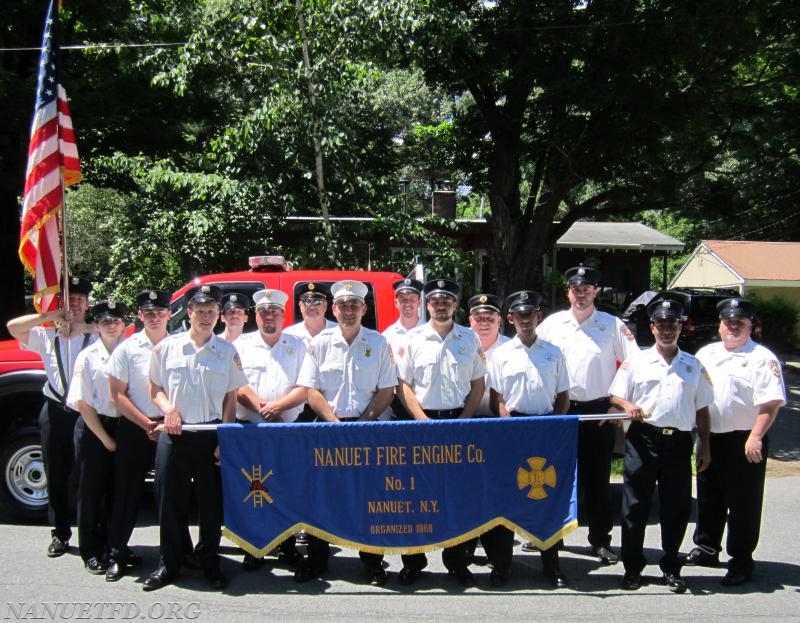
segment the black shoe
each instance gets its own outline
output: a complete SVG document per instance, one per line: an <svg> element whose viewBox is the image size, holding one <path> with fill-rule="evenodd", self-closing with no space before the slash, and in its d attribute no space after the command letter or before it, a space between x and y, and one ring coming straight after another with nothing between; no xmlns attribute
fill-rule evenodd
<svg viewBox="0 0 800 623"><path fill-rule="evenodd" d="M296 568L302 565L305 559L301 553L296 549L293 549L287 552L281 551L278 555L278 561L289 567L293 567Z"/></svg>
<svg viewBox="0 0 800 623"><path fill-rule="evenodd" d="M457 569L450 569L448 573L452 577L458 582L458 584L464 588L475 587L475 582L474 577L470 570L466 567L462 567Z"/></svg>
<svg viewBox="0 0 800 623"><path fill-rule="evenodd" d="M318 578L327 570L326 567L319 567L308 564L302 564L297 570L294 575L294 581L297 583L305 583Z"/></svg>
<svg viewBox="0 0 800 623"><path fill-rule="evenodd" d="M160 589L174 581L175 576L167 571L165 567L161 567L150 574L144 581L142 587L145 592L153 591Z"/></svg>
<svg viewBox="0 0 800 623"><path fill-rule="evenodd" d="M422 574L422 570L404 566L399 573L398 578L398 583L403 586L409 586L413 585L416 581Z"/></svg>
<svg viewBox="0 0 800 623"><path fill-rule="evenodd" d="M114 559L110 559L105 576L106 582L115 582L120 580L125 574L126 567L125 564L119 562Z"/></svg>
<svg viewBox="0 0 800 623"><path fill-rule="evenodd" d="M368 568L368 580L370 585L378 587L383 586L387 583L388 576L386 570L381 566L376 566Z"/></svg>
<svg viewBox="0 0 800 623"><path fill-rule="evenodd" d="M726 574L721 581L721 585L730 587L742 585L750 580L750 575L737 571L729 570Z"/></svg>
<svg viewBox="0 0 800 623"><path fill-rule="evenodd" d="M565 588L569 585L566 576L557 568L551 571L543 571L544 576L550 585L556 588Z"/></svg>
<svg viewBox="0 0 800 623"><path fill-rule="evenodd" d="M618 563L619 559L616 553L608 546L592 547L592 555L596 557L599 562L605 565L612 565Z"/></svg>
<svg viewBox="0 0 800 623"><path fill-rule="evenodd" d="M226 577L223 575L218 567L213 567L208 569L204 570L204 574L209 587L215 590L220 590L225 589L228 583Z"/></svg>
<svg viewBox="0 0 800 623"><path fill-rule="evenodd" d="M254 571L262 567L265 561L263 557L256 557L246 552L241 564L243 569L246 571Z"/></svg>
<svg viewBox="0 0 800 623"><path fill-rule="evenodd" d="M684 593L687 589L687 582L677 573L673 573L669 572L664 574L663 578L669 590L674 593Z"/></svg>
<svg viewBox="0 0 800 623"><path fill-rule="evenodd" d="M521 547L522 551L529 552L534 553L532 552L537 552L542 551L532 542L525 542L527 543L523 543Z"/></svg>
<svg viewBox="0 0 800 623"><path fill-rule="evenodd" d="M510 575L510 571L502 569L494 568L491 572L489 577L490 585L496 588L501 588L507 585Z"/></svg>
<svg viewBox="0 0 800 623"><path fill-rule="evenodd" d="M50 544L47 549L47 556L52 558L59 557L65 554L69 547L69 543L68 539L63 540L57 536L54 535Z"/></svg>
<svg viewBox="0 0 800 623"><path fill-rule="evenodd" d="M684 559L684 564L688 566L719 567L719 554L710 554L699 547L694 547Z"/></svg>
<svg viewBox="0 0 800 623"><path fill-rule="evenodd" d="M630 591L637 590L641 587L642 583L642 579L640 573L626 572L624 575L622 582L622 589Z"/></svg>
<svg viewBox="0 0 800 623"><path fill-rule="evenodd" d="M93 575L104 575L106 572L108 567L105 561L97 557L91 557L84 561L86 570Z"/></svg>

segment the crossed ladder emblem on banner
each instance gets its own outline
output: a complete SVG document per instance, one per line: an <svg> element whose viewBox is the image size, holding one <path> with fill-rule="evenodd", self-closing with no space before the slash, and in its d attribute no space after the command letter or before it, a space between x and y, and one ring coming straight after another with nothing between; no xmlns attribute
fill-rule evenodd
<svg viewBox="0 0 800 623"><path fill-rule="evenodd" d="M265 499L268 503L272 504L273 500L269 493L268 489L264 486L264 482L274 473L271 469L263 478L261 474L262 470L261 464L257 466L253 465L250 474L242 467L241 472L250 483L250 488L248 494L242 501L245 502L252 497L254 508L263 507Z"/></svg>

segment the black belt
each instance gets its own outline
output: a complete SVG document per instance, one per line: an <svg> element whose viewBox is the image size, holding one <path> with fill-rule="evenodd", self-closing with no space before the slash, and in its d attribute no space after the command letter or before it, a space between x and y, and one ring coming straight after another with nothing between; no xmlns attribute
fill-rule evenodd
<svg viewBox="0 0 800 623"><path fill-rule="evenodd" d="M423 409L424 413L430 418L435 419L451 419L459 417L463 413L463 408L456 408L454 409L437 410L431 409Z"/></svg>
<svg viewBox="0 0 800 623"><path fill-rule="evenodd" d="M114 421L118 421L119 419L118 417L108 416L108 415L97 413L99 414L97 414L102 423L103 422Z"/></svg>
<svg viewBox="0 0 800 623"><path fill-rule="evenodd" d="M518 411L510 411L510 416L515 417L533 417L546 416L553 415L552 413L538 414L531 414L525 413Z"/></svg>
<svg viewBox="0 0 800 623"><path fill-rule="evenodd" d="M670 436L679 434L683 433L688 435L691 431L684 431L675 427L661 427L645 422L638 422L642 425L648 430L657 434L664 436Z"/></svg>
<svg viewBox="0 0 800 623"><path fill-rule="evenodd" d="M570 405L574 407L578 405L587 406L596 405L599 407L606 406L606 407L610 405L610 397L600 397L602 398L595 399L588 401L570 401Z"/></svg>

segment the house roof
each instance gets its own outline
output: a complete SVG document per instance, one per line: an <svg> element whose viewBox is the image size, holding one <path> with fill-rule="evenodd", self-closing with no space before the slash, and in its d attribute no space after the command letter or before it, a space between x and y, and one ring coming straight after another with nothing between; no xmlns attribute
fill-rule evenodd
<svg viewBox="0 0 800 623"><path fill-rule="evenodd" d="M638 222L576 222L559 239L555 245L559 248L570 248L581 249L598 248L618 250L629 250L659 252L680 252L684 250L684 244L680 241Z"/></svg>
<svg viewBox="0 0 800 623"><path fill-rule="evenodd" d="M705 240L700 242L705 246L744 280L793 281L800 281L800 242L731 241Z"/></svg>

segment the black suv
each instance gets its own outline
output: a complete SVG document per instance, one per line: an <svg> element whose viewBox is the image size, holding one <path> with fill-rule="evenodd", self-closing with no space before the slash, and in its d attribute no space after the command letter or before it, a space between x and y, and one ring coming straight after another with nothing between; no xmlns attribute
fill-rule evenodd
<svg viewBox="0 0 800 623"><path fill-rule="evenodd" d="M694 354L700 347L718 340L719 319L716 307L721 300L739 296L738 291L726 289L678 288L656 294L649 303L667 298L678 300L684 305L683 327L678 343L681 349ZM637 343L641 346L651 346L654 341L647 312L646 305L639 304L632 309L628 309L622 318L636 338Z"/></svg>

